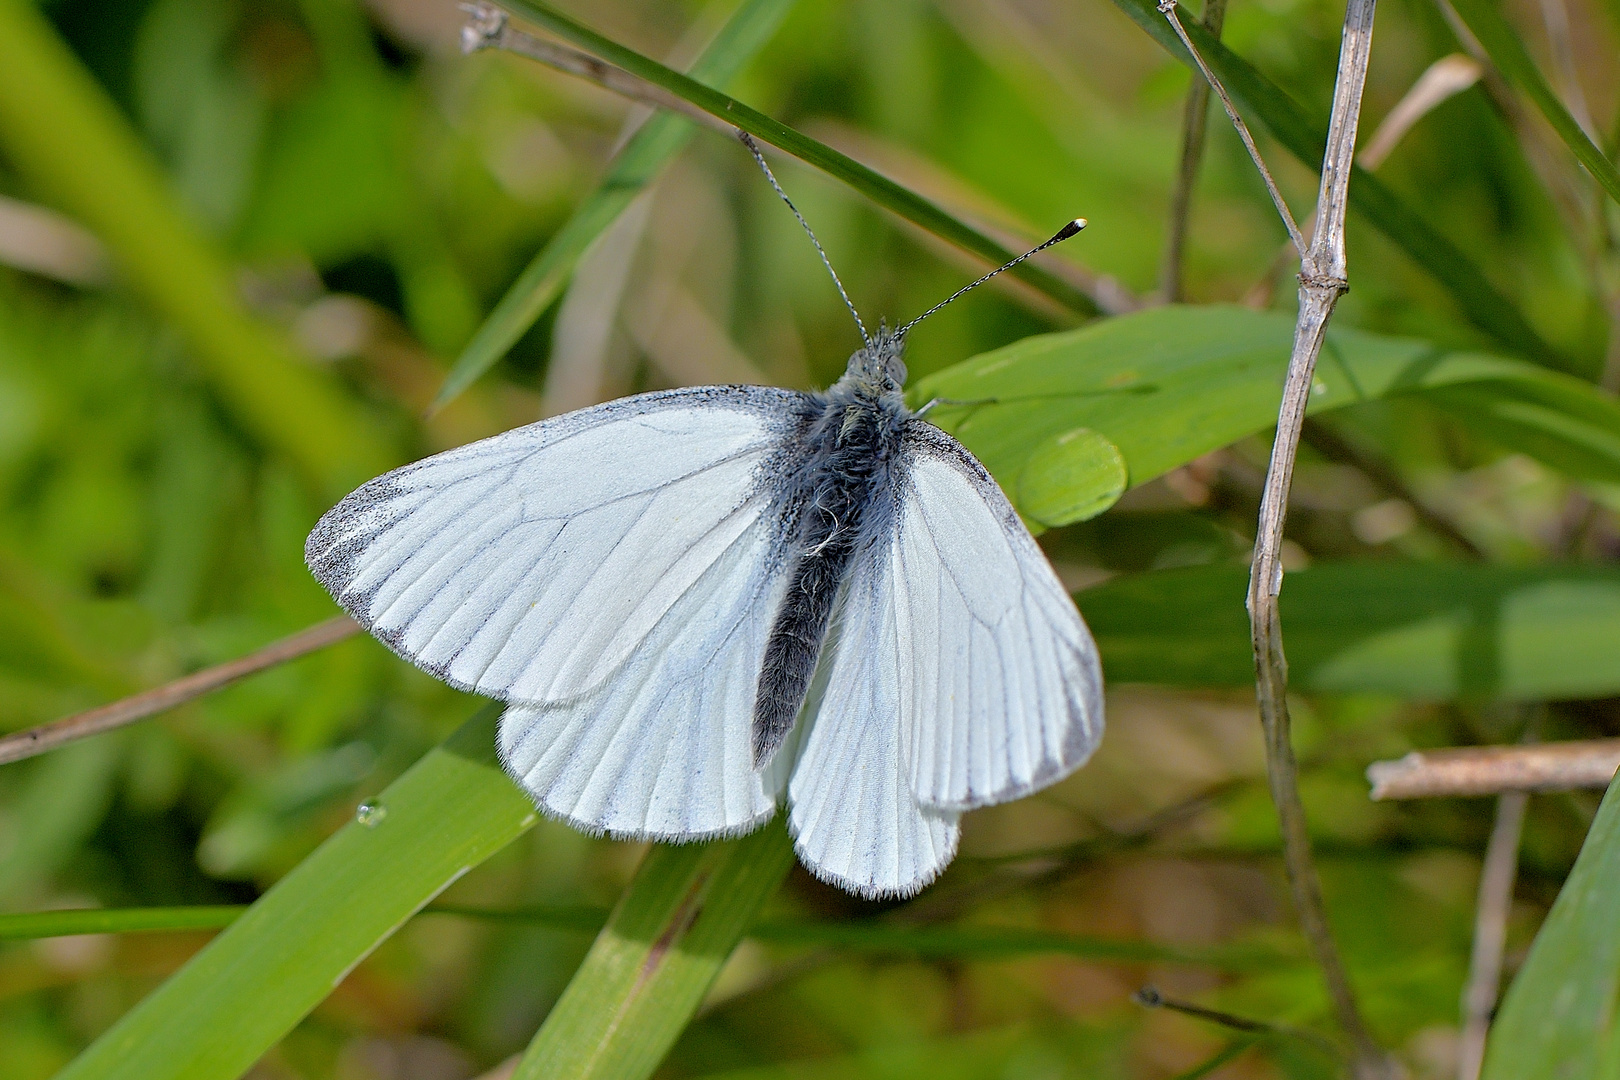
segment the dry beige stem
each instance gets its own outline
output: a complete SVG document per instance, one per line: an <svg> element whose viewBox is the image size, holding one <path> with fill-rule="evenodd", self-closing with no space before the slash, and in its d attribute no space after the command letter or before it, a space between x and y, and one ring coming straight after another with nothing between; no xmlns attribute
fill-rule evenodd
<svg viewBox="0 0 1620 1080"><path fill-rule="evenodd" d="M289 636L251 654L194 673L143 693L0 738L0 765L41 754L72 741L121 727L200 697L244 677L326 647L358 633L360 627L345 614Z"/></svg>
<svg viewBox="0 0 1620 1080"><path fill-rule="evenodd" d="M1620 767L1620 738L1525 745L1459 748L1410 753L1399 760L1376 762L1366 769L1373 799L1402 799L1432 797L1497 795L1507 792L1538 792L1607 787Z"/></svg>

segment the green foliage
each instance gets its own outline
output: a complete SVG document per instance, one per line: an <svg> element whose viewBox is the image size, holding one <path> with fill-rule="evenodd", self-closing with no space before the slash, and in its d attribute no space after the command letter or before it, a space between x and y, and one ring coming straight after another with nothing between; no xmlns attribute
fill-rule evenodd
<svg viewBox="0 0 1620 1080"><path fill-rule="evenodd" d="M243 311L226 268L179 213L156 168L116 110L30 6L16 0L0 3L0 72L0 135L12 162L100 233L134 283L190 338L223 396L264 443L299 463L327 492L337 493L388 461L389 455L370 417L304 364L278 336Z"/></svg>
<svg viewBox="0 0 1620 1080"><path fill-rule="evenodd" d="M1461 0L1456 9L1499 70L1517 84L1532 101L1571 151L1610 197L1620 202L1620 173L1580 126L1540 72L1518 33L1511 27L1492 0Z"/></svg>
<svg viewBox="0 0 1620 1080"><path fill-rule="evenodd" d="M514 0L510 9L620 67L687 100L722 121L766 141L847 184L878 205L952 243L998 264L1009 260L1016 253L944 211L935 204L838 151L743 104L599 34L547 5ZM1026 280L1055 300L1087 314L1096 314L1096 306L1085 294L1033 264L1025 263L1009 271Z"/></svg>
<svg viewBox="0 0 1620 1080"><path fill-rule="evenodd" d="M1076 592L1108 666L1111 731L1095 763L1042 796L966 816L963 852L940 882L906 904L867 906L796 873L781 823L726 843L644 849L542 822L493 760L493 717L363 639L341 644L133 729L0 769L0 1070L9 1078L265 1075L300 1080L476 1076L515 1058L520 1076L847 1077L1332 1075L1309 1041L1240 1038L1128 1000L1145 980L1214 1008L1327 1034L1331 1011L1288 914L1253 715L1244 566L1293 323L1278 222L1217 110L1187 239L1188 306L1153 307L1189 62L1149 0L1033 7L994 0L646 4L615 0L576 19L539 4L513 11L788 150L776 167L866 316L919 313L1001 257L1077 214L1092 221L1082 236L946 309L910 334L911 400L984 459ZM299 558L307 529L345 485L399 461L601 398L690 381L826 385L856 343L847 315L804 238L735 142L630 105L510 55L457 56L453 28L416 3L0 3L0 210L47 207L93 232L116 273L45 280L0 237L0 730L40 723L235 656L331 614ZM1598 377L1613 349L1613 173L1530 60L1549 51L1536 21L1472 0L1457 6L1503 71L1564 139L1542 155L1474 89L1437 107L1376 173L1354 176L1349 278L1311 396L1313 434L1295 476L1283 610L1308 808L1335 931L1375 1032L1417 1076L1448 1075L1488 810L1478 802L1368 803L1362 769L1413 748L1518 739L1530 704L1547 739L1616 734L1620 408ZM1575 794L1532 802L1508 956L1528 953L1493 1037L1489 1079L1613 1072L1615 802ZM1342 4L1232 5L1224 46L1181 17L1238 100L1296 209L1314 196ZM1461 47L1429 7L1382 7L1363 132L1370 132L1431 61ZM1577 57L1599 126L1620 66L1611 27L1577 25Z"/></svg>
<svg viewBox="0 0 1620 1080"><path fill-rule="evenodd" d="M1502 345L1553 366L1568 365L1538 334L1510 300L1500 294L1484 272L1453 242L1435 230L1393 191L1364 170L1357 168L1350 184L1350 204L1442 284L1468 318ZM1260 120L1283 147L1309 168L1319 169L1326 140L1326 109L1321 110L1321 119L1312 116L1287 93L1230 50L1183 11L1182 20L1191 40L1250 120ZM1195 65L1151 0L1115 0L1123 11L1189 68Z"/></svg>
<svg viewBox="0 0 1620 1080"><path fill-rule="evenodd" d="M501 359L560 293L574 266L588 248L622 213L670 159L680 152L692 134L691 121L672 113L657 113L649 118L617 154L603 182L578 205L570 217L516 279L459 356L435 398L434 408L442 407ZM693 65L690 77L705 84L724 84L732 80L775 33L792 0L745 0Z"/></svg>
<svg viewBox="0 0 1620 1080"><path fill-rule="evenodd" d="M1608 697L1620 692L1620 659L1609 645L1620 633L1620 572L1592 567L1516 567L1383 561L1321 565L1288 575L1282 598L1292 687L1318 692L1388 694L1423 700L1540 700ZM1245 567L1195 567L1119 579L1080 594L1078 601L1096 636L1110 680L1192 686L1246 686L1252 681L1253 658L1242 603L1248 585Z"/></svg>
<svg viewBox="0 0 1620 1080"><path fill-rule="evenodd" d="M494 757L494 727L499 708L485 707L441 747L430 752L356 816L163 985L78 1056L62 1077L159 1077L201 1080L239 1076L331 991L332 987L415 912L467 871L523 833L537 818L534 808L508 780Z"/></svg>
<svg viewBox="0 0 1620 1080"><path fill-rule="evenodd" d="M1273 424L1294 331L1291 318L1234 307L1208 306L1157 308L1060 334L1033 336L920 380L910 395L915 402L941 399L936 421L963 441L1019 498L1024 488L1006 482L1034 465L1045 470L1048 442L1083 424L1116 445L1126 462L1132 487ZM1353 406L1394 394L1420 396L1509 447L1540 457L1549 464L1581 478L1620 483L1620 408L1611 397L1578 380L1507 358L1438 349L1430 343L1332 330L1309 402L1312 413ZM1102 506L1050 520L1026 508L1027 515L1048 524L1070 524L1107 508ZM1095 482L1118 495L1124 490L1105 479Z"/></svg>
<svg viewBox="0 0 1620 1080"><path fill-rule="evenodd" d="M514 1080L541 1080L548 1077L631 1078L651 1075L686 1026L754 917L794 863L793 847L780 819L743 839L703 844L655 847L650 851L579 969L516 1068Z"/></svg>
<svg viewBox="0 0 1620 1080"><path fill-rule="evenodd" d="M1614 884L1620 869L1620 789L1611 789L1592 824L1586 843L1498 1014L1483 1075L1486 1080L1539 1080L1580 1076L1607 1079L1620 1075L1620 920Z"/></svg>

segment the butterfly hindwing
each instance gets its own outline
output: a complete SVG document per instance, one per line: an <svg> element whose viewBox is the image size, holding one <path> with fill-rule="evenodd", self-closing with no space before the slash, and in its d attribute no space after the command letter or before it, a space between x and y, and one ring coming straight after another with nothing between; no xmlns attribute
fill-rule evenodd
<svg viewBox="0 0 1620 1080"><path fill-rule="evenodd" d="M686 840L744 832L773 814L782 783L781 775L753 768L751 714L772 611L779 605L787 575L772 571L770 527L763 520L750 527L677 601L615 677L589 694L554 705L510 704L500 723L499 748L507 769L548 813L589 831L645 839Z"/></svg>
<svg viewBox="0 0 1620 1080"><path fill-rule="evenodd" d="M919 420L908 422L904 445L904 481L890 555L900 655L900 703L905 722L904 749L910 787L924 806L956 811L1007 801L1056 781L1082 764L1100 741L1103 725L1102 678L1095 645L1065 588L998 486L980 464L950 436Z"/></svg>
<svg viewBox="0 0 1620 1080"><path fill-rule="evenodd" d="M819 704L807 708L799 724L809 729L798 734L802 748L789 783L790 827L800 859L818 877L865 897L912 896L941 873L956 851L959 829L957 813L924 808L913 795L903 762L899 663L903 656L896 633L890 561L872 555L857 559L834 615L835 624L822 663L830 668Z"/></svg>

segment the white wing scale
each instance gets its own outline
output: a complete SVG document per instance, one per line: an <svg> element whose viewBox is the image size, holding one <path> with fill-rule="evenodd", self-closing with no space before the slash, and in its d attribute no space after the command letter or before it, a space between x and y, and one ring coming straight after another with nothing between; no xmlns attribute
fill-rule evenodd
<svg viewBox="0 0 1620 1080"><path fill-rule="evenodd" d="M1008 801L1055 782L1085 762L1101 738L1103 723L1102 679L1095 646L1067 591L993 479L959 443L929 425L914 421L907 427L905 479L890 556L901 657L898 664L900 709L905 725L904 750L911 790L925 807L957 811Z"/></svg>
<svg viewBox="0 0 1620 1080"><path fill-rule="evenodd" d="M896 633L890 561L882 558L859 559L835 613L835 638L823 655L831 660L823 697L807 732L800 734L802 748L788 787L791 806L789 825L799 857L816 876L864 897L909 896L921 890L943 870L955 853L959 836L958 814L921 807L910 788L903 759L899 664L902 655Z"/></svg>
<svg viewBox="0 0 1620 1080"><path fill-rule="evenodd" d="M310 567L347 611L408 660L463 689L507 700L499 741L507 766L546 811L587 830L653 838L686 839L744 831L771 814L781 786L781 773L753 771L748 724L769 622L785 585L759 467L780 444L781 426L803 399L792 391L722 387L663 392L615 402L523 428L404 467L364 485L322 518L305 548Z"/></svg>
<svg viewBox="0 0 1620 1080"><path fill-rule="evenodd" d="M588 831L641 838L687 840L745 832L774 813L783 777L753 768L750 718L771 616L780 603L787 575L772 572L769 529L758 521L734 541L665 615L617 677L585 696L555 705L513 703L502 717L498 741L503 762L546 812Z"/></svg>
<svg viewBox="0 0 1620 1080"><path fill-rule="evenodd" d="M755 484L755 470L778 444L777 424L799 395L765 388L697 388L626 399L519 429L395 470L359 488L321 519L306 545L306 558L314 573L348 612L402 656L459 688L508 701L556 702L589 693L610 678L689 588L758 520L770 500Z"/></svg>

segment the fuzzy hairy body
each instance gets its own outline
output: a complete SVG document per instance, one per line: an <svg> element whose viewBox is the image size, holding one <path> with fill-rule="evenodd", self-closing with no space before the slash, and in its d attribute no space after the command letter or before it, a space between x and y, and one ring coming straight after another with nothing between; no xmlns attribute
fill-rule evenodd
<svg viewBox="0 0 1620 1080"><path fill-rule="evenodd" d="M789 456L779 474L785 479L778 510L784 550L792 553L787 591L773 619L757 687L752 733L755 766L762 767L785 740L808 693L839 591L857 557L886 543L893 527L904 428L911 416L900 391L905 375L899 340L881 332L871 346L854 354L844 377L824 393L806 396L796 431L787 441Z"/></svg>

